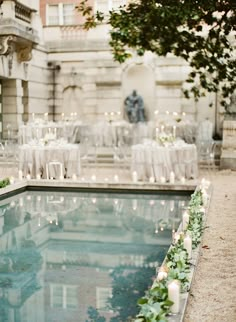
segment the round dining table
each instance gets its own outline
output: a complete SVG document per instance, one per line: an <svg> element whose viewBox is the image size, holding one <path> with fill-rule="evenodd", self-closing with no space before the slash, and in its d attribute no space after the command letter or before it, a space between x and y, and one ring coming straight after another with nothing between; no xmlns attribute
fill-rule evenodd
<svg viewBox="0 0 236 322"><path fill-rule="evenodd" d="M170 176L171 172L174 173L176 179L186 178L187 179L194 179L198 176L198 171L197 150L195 144L187 144L182 140L178 140L165 146L161 145L157 142L152 140L148 140L141 144L133 145L131 148L131 167L132 173L136 171L138 180L146 180L152 177L156 181L160 181L161 177L168 181L170 180Z"/></svg>
<svg viewBox="0 0 236 322"><path fill-rule="evenodd" d="M72 178L75 174L77 177L80 173L80 150L78 144L72 144L68 143L63 140L56 140L45 144L38 142L33 141L29 144L25 144L19 147L19 171L20 169L25 177L29 173L32 178L40 178L55 177ZM51 171L47 175L47 167ZM49 166L51 162L51 168Z"/></svg>

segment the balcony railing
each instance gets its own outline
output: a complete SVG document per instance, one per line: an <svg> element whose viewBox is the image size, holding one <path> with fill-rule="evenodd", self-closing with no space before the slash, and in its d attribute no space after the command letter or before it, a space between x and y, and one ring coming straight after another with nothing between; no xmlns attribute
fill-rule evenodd
<svg viewBox="0 0 236 322"><path fill-rule="evenodd" d="M18 2L15 2L15 16L16 18L24 21L28 23L31 23L31 13L33 10Z"/></svg>

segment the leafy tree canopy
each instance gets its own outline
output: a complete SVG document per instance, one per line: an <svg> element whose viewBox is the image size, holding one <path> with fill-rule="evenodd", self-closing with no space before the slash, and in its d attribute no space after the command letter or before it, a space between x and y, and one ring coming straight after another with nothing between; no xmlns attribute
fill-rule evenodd
<svg viewBox="0 0 236 322"><path fill-rule="evenodd" d="M86 19L84 26L85 30L98 25L96 24L105 22L111 25L110 37L110 42L115 60L121 63L131 56L131 49L135 49L138 55L142 56L146 51L150 51L160 56L165 56L170 53L182 58L187 61L191 67L191 71L186 81L189 83L188 89L184 91L185 97L193 96L196 100L200 97L206 95L206 92L217 92L221 93L222 99L221 104L226 108L230 103L230 98L236 87L236 59L235 55L236 25L236 0L144 0L130 1L127 5L111 11L106 15L100 12L93 12L93 8L88 4L88 0L81 0L77 8Z"/></svg>

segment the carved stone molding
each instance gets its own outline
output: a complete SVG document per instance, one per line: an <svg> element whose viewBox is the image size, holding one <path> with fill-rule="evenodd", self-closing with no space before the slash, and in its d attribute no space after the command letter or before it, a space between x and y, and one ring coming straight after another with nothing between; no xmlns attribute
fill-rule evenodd
<svg viewBox="0 0 236 322"><path fill-rule="evenodd" d="M31 60L32 58L32 45L27 45L29 46L21 47L17 46L16 50L17 52L17 58L18 62L26 62Z"/></svg>
<svg viewBox="0 0 236 322"><path fill-rule="evenodd" d="M0 39L0 55L8 55L10 51L11 53L13 49L13 41L15 40L13 36L1 36Z"/></svg>

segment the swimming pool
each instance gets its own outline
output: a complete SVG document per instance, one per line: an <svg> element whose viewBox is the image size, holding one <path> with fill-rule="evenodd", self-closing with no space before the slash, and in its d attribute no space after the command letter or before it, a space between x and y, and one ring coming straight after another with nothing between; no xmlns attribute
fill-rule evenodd
<svg viewBox="0 0 236 322"><path fill-rule="evenodd" d="M0 201L0 322L7 322L83 322L126 321L138 312L137 301L152 283L157 266L161 264L172 241L172 231L177 230L182 214L182 208L187 205L191 195L178 193L174 195L162 194L107 193L103 192L26 191Z"/></svg>

